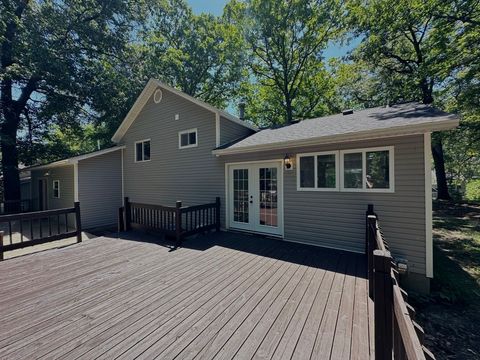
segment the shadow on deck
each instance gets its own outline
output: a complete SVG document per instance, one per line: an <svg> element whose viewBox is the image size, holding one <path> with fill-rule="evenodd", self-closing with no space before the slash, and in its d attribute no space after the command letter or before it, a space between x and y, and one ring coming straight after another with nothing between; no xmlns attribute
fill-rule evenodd
<svg viewBox="0 0 480 360"><path fill-rule="evenodd" d="M304 359L369 359L372 353L371 304L367 293L366 258L362 255L234 233L213 233L185 241L181 248L170 252L172 243L149 235L131 232L121 234L120 238L102 237L69 247L0 262L0 272L8 275L0 279L0 358L106 358L184 359L188 358L221 359L239 358Z"/></svg>

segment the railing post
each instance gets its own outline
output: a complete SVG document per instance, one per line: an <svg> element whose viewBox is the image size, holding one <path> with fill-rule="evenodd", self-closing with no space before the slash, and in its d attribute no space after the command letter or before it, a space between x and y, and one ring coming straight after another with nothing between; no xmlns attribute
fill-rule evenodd
<svg viewBox="0 0 480 360"><path fill-rule="evenodd" d="M82 228L81 221L80 204L79 202L75 202L74 205L75 211L76 227L77 239L77 243L83 242L82 241Z"/></svg>
<svg viewBox="0 0 480 360"><path fill-rule="evenodd" d="M121 232L125 231L124 214L124 207L120 207L118 213L118 232Z"/></svg>
<svg viewBox="0 0 480 360"><path fill-rule="evenodd" d="M175 227L176 241L176 245L179 246L181 245L182 227L182 212L181 214L182 201L178 201L176 202L175 215Z"/></svg>
<svg viewBox="0 0 480 360"><path fill-rule="evenodd" d="M220 230L220 207L221 209L220 197L216 197L216 231L219 232Z"/></svg>
<svg viewBox="0 0 480 360"><path fill-rule="evenodd" d="M374 263L373 254L376 248L376 222L377 220L375 215L367 215L367 224L366 228L367 238L366 244L367 248L367 264L369 293L369 297L373 299L374 281Z"/></svg>
<svg viewBox="0 0 480 360"><path fill-rule="evenodd" d="M392 360L393 338L393 284L391 274L391 256L389 251L376 250L373 252L374 264L374 325L375 347L375 356L376 360Z"/></svg>
<svg viewBox="0 0 480 360"><path fill-rule="evenodd" d="M126 197L124 199L124 204L125 212L124 210L125 219L124 224L126 232L131 230L131 208L130 204L129 199L130 198Z"/></svg>
<svg viewBox="0 0 480 360"><path fill-rule="evenodd" d="M4 260L4 253L3 240L4 232L2 231L0 231L0 261Z"/></svg>

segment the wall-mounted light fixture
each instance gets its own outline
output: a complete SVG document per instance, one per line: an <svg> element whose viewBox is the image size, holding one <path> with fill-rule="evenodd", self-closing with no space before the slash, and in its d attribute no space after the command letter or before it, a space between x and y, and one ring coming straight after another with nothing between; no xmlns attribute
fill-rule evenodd
<svg viewBox="0 0 480 360"><path fill-rule="evenodd" d="M294 166L293 161L289 155L287 153L284 158L284 168L286 171L293 170Z"/></svg>

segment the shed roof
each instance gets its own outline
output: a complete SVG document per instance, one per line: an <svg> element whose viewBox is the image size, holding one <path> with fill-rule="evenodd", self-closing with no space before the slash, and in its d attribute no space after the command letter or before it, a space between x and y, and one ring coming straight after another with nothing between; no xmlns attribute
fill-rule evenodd
<svg viewBox="0 0 480 360"><path fill-rule="evenodd" d="M413 102L387 107L378 107L357 111L347 115L340 114L305 120L282 127L265 129L251 135L227 146L215 149L214 153L218 155L278 149L288 147L371 139L381 137L388 137L422 133L450 129L458 126L459 122L458 116L441 111L431 106Z"/></svg>
<svg viewBox="0 0 480 360"><path fill-rule="evenodd" d="M25 171L38 170L62 166L71 165L80 161L109 153L120 150L125 148L125 146L115 146L108 148L87 153L68 158L63 159L49 163L40 165L36 165L29 167L24 168L20 171Z"/></svg>

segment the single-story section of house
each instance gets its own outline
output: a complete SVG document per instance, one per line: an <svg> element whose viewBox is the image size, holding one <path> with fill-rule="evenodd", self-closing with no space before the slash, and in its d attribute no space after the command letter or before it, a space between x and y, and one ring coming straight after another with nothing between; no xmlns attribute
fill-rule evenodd
<svg viewBox="0 0 480 360"><path fill-rule="evenodd" d="M122 146L109 148L43 165L28 168L31 174L30 183L31 203L34 210L45 210L72 207L75 201L79 201L81 205L82 226L86 230L101 227L108 227L116 225L118 218L118 209L122 204Z"/></svg>
<svg viewBox="0 0 480 360"><path fill-rule="evenodd" d="M49 164L32 171L33 194L44 186L49 189L49 205L57 206L55 179L65 179L60 191L71 191L68 201L80 200L84 220L96 225L116 221L116 209L125 197L137 203L173 206L178 199L186 206L210 203L217 197L221 198L221 223L223 229L256 233L275 237L282 241L298 242L355 252L365 252L365 214L369 203L374 205L393 255L408 262L408 282L419 290L427 290L433 273L431 163L431 132L452 129L459 124L458 118L427 105L412 103L347 112L341 114L299 121L283 127L262 129L151 78L112 138L117 147L83 159L70 159L60 166ZM101 212L95 222L89 211ZM46 178L46 186L39 181Z"/></svg>

